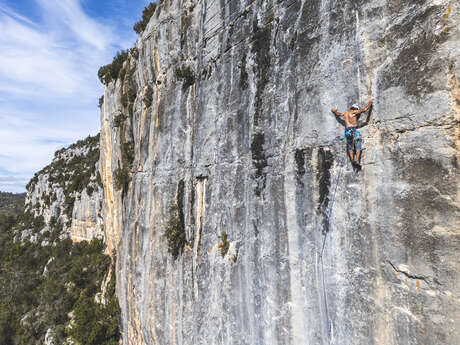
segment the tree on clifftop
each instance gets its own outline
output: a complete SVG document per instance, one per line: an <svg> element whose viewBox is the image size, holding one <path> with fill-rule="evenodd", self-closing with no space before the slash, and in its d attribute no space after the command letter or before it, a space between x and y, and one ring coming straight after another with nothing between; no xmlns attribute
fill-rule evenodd
<svg viewBox="0 0 460 345"><path fill-rule="evenodd" d="M142 13L142 20L136 23L133 28L134 30L137 34L141 34L145 29L147 25L155 11L156 7L156 3L152 2L147 6L145 7Z"/></svg>

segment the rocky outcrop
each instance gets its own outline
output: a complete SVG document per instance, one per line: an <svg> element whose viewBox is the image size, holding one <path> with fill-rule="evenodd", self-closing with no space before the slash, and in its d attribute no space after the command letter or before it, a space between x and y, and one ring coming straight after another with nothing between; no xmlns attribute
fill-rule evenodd
<svg viewBox="0 0 460 345"><path fill-rule="evenodd" d="M163 0L132 51L119 78L106 86L102 108L101 151L101 172L104 189L107 240L111 252L117 252L117 293L122 306L123 344L356 344L459 344L460 336L459 194L460 94L460 6L448 0L417 1L252 1L202 2ZM333 106L345 111L351 103L365 104L372 96L375 107L360 119L364 147L362 171L355 172L346 157L342 124L329 111ZM185 231L186 243L176 260L169 254L165 230L175 224L177 231Z"/></svg>
<svg viewBox="0 0 460 345"><path fill-rule="evenodd" d="M99 135L79 141L65 149L57 151L52 163L37 173L27 186L28 191L24 208L35 218L43 217L45 227L44 231L58 227L62 228L61 236L69 236L74 241L90 240L94 238L104 238L103 212L103 196L102 183L99 172Z"/></svg>

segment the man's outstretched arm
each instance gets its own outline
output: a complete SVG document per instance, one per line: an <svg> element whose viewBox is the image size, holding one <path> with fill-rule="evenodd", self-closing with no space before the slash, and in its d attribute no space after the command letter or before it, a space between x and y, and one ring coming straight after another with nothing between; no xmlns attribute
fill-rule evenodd
<svg viewBox="0 0 460 345"><path fill-rule="evenodd" d="M371 99L368 104L369 105L367 105L363 108L358 110L354 110L353 113L354 114L360 114L367 111L368 110L369 110L373 103L373 100Z"/></svg>
<svg viewBox="0 0 460 345"><path fill-rule="evenodd" d="M344 114L337 111L337 109L331 109L332 112L337 116L343 116Z"/></svg>

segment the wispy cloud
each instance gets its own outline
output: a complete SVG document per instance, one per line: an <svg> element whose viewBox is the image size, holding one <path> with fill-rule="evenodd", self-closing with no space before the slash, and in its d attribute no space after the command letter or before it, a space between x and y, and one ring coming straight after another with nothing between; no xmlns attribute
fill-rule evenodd
<svg viewBox="0 0 460 345"><path fill-rule="evenodd" d="M85 83L94 82L96 77L88 73L97 68L96 64L106 60L107 55L111 53L104 48L113 44L114 39L109 30L84 16L76 1L60 1L61 5L52 6L53 1L40 1L45 24L40 27L24 19L19 15L3 7L0 16L0 44L3 48L0 52L0 88L3 92L23 90L17 95L21 97L34 95L38 98L50 93L56 96L67 96L77 92L94 91L80 86ZM63 14L59 15L58 10L63 8Z"/></svg>
<svg viewBox="0 0 460 345"><path fill-rule="evenodd" d="M103 25L88 17L83 11L78 0L37 0L41 7L43 8L48 24L55 24L60 28L65 27L75 35L75 38L77 38L83 42L92 46L97 49L101 50L106 49L113 39L110 28Z"/></svg>
<svg viewBox="0 0 460 345"><path fill-rule="evenodd" d="M85 13L79 0L35 0L39 13L35 16L43 20L33 20L13 10L0 0L0 75L0 178L0 190L15 191L23 189L26 182L37 171L50 162L56 149L82 138L90 134L96 134L100 128L97 100L104 90L97 78L97 69L110 61L115 52L121 48L117 42L128 42L132 44L135 38L130 28L111 25L110 19L101 20L92 18Z"/></svg>

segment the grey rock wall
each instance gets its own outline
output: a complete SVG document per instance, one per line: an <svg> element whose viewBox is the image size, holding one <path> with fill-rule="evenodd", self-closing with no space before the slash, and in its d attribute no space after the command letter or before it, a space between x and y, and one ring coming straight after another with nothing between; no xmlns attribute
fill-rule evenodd
<svg viewBox="0 0 460 345"><path fill-rule="evenodd" d="M220 344L237 345L338 344L342 345L397 344L460 344L459 180L460 108L460 4L445 0L419 1L316 1L190 1L164 0L136 45L139 54L132 54L125 66L128 77L107 85L102 109L101 170L104 192L107 240L111 251L117 254L117 293L122 307L123 344ZM362 171L355 172L346 157L342 125L329 109L346 110L351 103L365 104L372 96L375 107L360 118L364 146ZM177 206L179 221L184 225L188 242L177 261L169 254L164 232L172 215L171 206ZM130 182L117 190L115 173L124 168L130 170ZM134 144L134 160L128 164L123 156L123 143ZM229 251L223 258L219 247L223 231L228 235ZM122 94L134 89L136 98L123 106ZM121 113L126 116L123 126L116 126L115 117Z"/></svg>

